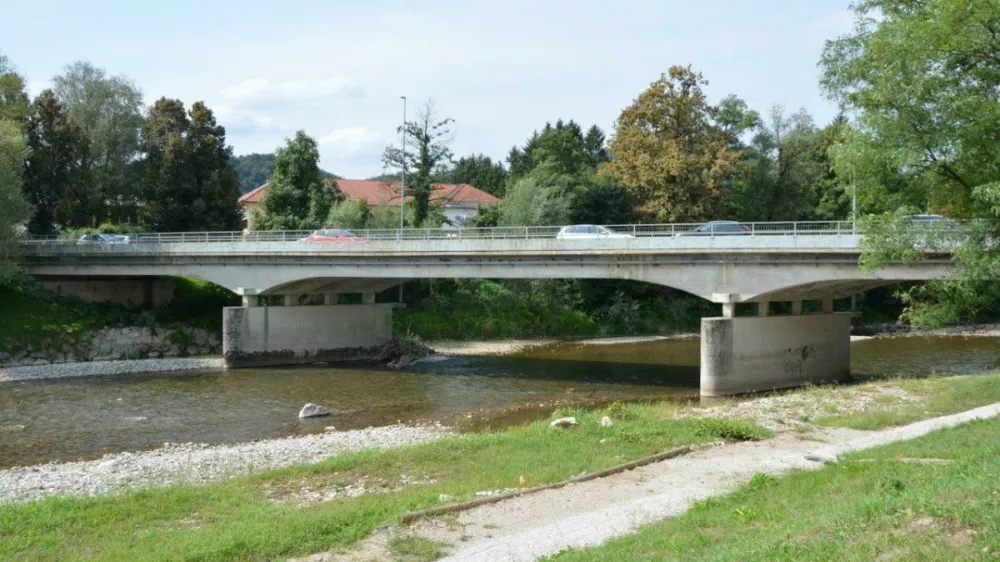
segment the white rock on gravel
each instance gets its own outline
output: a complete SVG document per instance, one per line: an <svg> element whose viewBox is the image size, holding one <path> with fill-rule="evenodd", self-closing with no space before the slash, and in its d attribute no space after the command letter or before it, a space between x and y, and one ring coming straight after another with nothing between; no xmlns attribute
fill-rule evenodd
<svg viewBox="0 0 1000 562"><path fill-rule="evenodd" d="M299 418L305 418L329 416L331 412L330 412L329 408L319 405L311 403L308 403L303 406L298 415Z"/></svg>
<svg viewBox="0 0 1000 562"><path fill-rule="evenodd" d="M448 429L437 425L416 427L398 425L360 430L333 432L231 445L177 444L165 443L163 447L152 451L111 454L97 460L46 464L0 470L0 503L29 501L53 494L91 496L125 491L139 488L187 483L197 484L244 474L254 471L282 467L299 463L313 463L343 452L371 449L384 449L432 441L451 433Z"/></svg>

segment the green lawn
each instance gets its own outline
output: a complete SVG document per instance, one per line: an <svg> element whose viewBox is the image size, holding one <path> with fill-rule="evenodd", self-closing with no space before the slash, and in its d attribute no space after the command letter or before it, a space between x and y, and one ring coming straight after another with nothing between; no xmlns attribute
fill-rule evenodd
<svg viewBox="0 0 1000 562"><path fill-rule="evenodd" d="M1000 560L1000 420L993 419L941 431L919 439L852 454L841 463L816 471L799 471L779 479L762 474L726 497L698 502L687 514L645 527L638 532L595 548L566 552L551 558L550 562L617 561L836 561L920 561ZM899 459L950 459L950 463L916 464Z"/></svg>
<svg viewBox="0 0 1000 562"><path fill-rule="evenodd" d="M441 493L460 499L472 497L476 491L536 486L614 465L677 446L726 439L766 438L770 433L751 424L720 420L668 419L672 413L657 406L613 406L598 413L572 412L582 424L570 430L550 430L544 422L506 431L457 436L429 444L388 451L342 455L321 463L262 473L206 486L157 489L97 499L51 498L28 504L0 507L0 560L69 560L93 558L104 560L267 560L322 551L356 542L380 526L393 524L402 512L441 504ZM302 491L305 486L317 492L360 483L379 492L357 497L303 504ZM598 420L607 413L619 420L613 428L600 427ZM419 550L427 545L401 544L399 549Z"/></svg>

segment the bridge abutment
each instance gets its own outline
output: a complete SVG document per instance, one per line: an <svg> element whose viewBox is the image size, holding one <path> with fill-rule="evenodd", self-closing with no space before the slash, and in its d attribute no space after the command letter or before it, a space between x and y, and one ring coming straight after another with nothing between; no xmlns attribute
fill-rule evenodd
<svg viewBox="0 0 1000 562"><path fill-rule="evenodd" d="M851 314L826 313L806 315L713 318L702 319L701 364L701 396L714 397L764 391L797 386L809 383L824 383L846 381L850 376L850 346ZM828 305L824 301L823 310L832 312L832 299Z"/></svg>
<svg viewBox="0 0 1000 562"><path fill-rule="evenodd" d="M392 337L392 305L374 304L355 305L291 306L264 306L228 307L223 310L223 353L227 367L235 368L240 367L268 366L371 359Z"/></svg>

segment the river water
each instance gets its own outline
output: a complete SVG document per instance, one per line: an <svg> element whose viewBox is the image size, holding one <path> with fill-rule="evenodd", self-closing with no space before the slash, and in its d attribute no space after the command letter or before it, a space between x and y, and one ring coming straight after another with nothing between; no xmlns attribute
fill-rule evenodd
<svg viewBox="0 0 1000 562"><path fill-rule="evenodd" d="M564 343L532 348L519 354L499 357L432 357L401 372L356 364L273 369L254 369L215 373L93 377L0 384L0 467L99 457L105 453L154 448L166 442L222 443L248 441L324 431L326 425L345 430L402 422L435 420L472 427L507 424L536 417L560 404L591 404L619 400L663 399L697 400L699 347L697 338L623 344ZM852 370L860 377L980 372L995 367L1000 356L996 338L918 337L859 341L852 344ZM331 407L332 416L300 421L296 412L308 401Z"/></svg>

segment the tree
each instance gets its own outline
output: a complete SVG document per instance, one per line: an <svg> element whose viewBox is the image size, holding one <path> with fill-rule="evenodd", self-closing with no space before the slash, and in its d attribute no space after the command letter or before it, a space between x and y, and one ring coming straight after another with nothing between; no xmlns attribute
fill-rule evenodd
<svg viewBox="0 0 1000 562"><path fill-rule="evenodd" d="M586 172L593 172L607 160L604 132L595 125L591 127L585 135L579 125L572 120L565 122L558 120L555 125L547 123L541 132L536 131L522 148L514 147L508 155L511 179L515 180L538 170L550 175L575 175Z"/></svg>
<svg viewBox="0 0 1000 562"><path fill-rule="evenodd" d="M446 176L448 182L458 184L468 184L499 197L503 196L507 178L507 173L501 162L495 162L490 158L481 154L460 158Z"/></svg>
<svg viewBox="0 0 1000 562"><path fill-rule="evenodd" d="M55 93L73 122L81 128L88 140L89 154L93 175L95 198L107 205L93 219L122 223L129 221L136 215L141 192L140 183L133 173L135 168L132 164L138 158L143 124L143 94L128 77L120 76L109 76L106 71L87 62L76 62L65 67L64 72L53 79Z"/></svg>
<svg viewBox="0 0 1000 562"><path fill-rule="evenodd" d="M274 153L253 153L231 158L230 165L237 173L241 193L247 193L265 184L273 173L275 157ZM336 174L320 169L322 179L341 179Z"/></svg>
<svg viewBox="0 0 1000 562"><path fill-rule="evenodd" d="M433 101L429 99L417 112L416 120L407 122L397 130L401 133L405 132L408 142L406 151L399 147L390 146L385 149L382 162L388 167L407 171L409 182L408 188L413 198L413 224L420 227L429 215L432 178L451 160L453 154L449 147L452 138L450 126L455 121L450 118L438 118Z"/></svg>
<svg viewBox="0 0 1000 562"><path fill-rule="evenodd" d="M736 192L736 204L739 219L753 221L783 221L806 220L812 217L819 198L817 190L819 182L828 169L824 166L825 155L818 151L823 137L809 114L802 110L789 117L779 105L771 109L768 121L760 125L750 145L744 149L744 155L749 164L749 176Z"/></svg>
<svg viewBox="0 0 1000 562"><path fill-rule="evenodd" d="M619 179L631 190L641 219L663 222L698 221L717 217L725 207L728 195L727 188L743 171L740 152L730 147L732 135L712 122L715 109L708 103L702 88L707 82L689 67L674 66L649 86L618 118L616 130L610 144L611 160L601 168L603 173Z"/></svg>
<svg viewBox="0 0 1000 562"><path fill-rule="evenodd" d="M197 219L197 225L204 230L237 230L242 220L237 201L240 195L239 185L235 170L229 164L232 157L231 147L227 146L225 128L217 124L213 112L202 102L195 102L189 111L190 127L188 138L189 146L189 154L197 195L192 204L192 208Z"/></svg>
<svg viewBox="0 0 1000 562"><path fill-rule="evenodd" d="M0 276L5 275L10 269L13 255L17 249L17 239L20 234L19 225L30 216L30 208L22 196L22 162L26 155L26 149L21 129L18 124L8 119L0 119Z"/></svg>
<svg viewBox="0 0 1000 562"><path fill-rule="evenodd" d="M947 281L929 284L921 293L910 294L909 318L914 322L934 324L974 315L981 301L983 282L996 284L1000 270L1000 160L1000 95L1000 3L962 0L862 0L853 5L857 23L853 33L827 43L821 62L825 92L857 116L856 127L832 153L839 174L856 173L859 191L895 195L899 203L916 203L918 209L942 212L956 218L980 218L967 229L958 231L960 250L953 254L958 273ZM892 237L882 237L873 230L866 238L892 247Z"/></svg>
<svg viewBox="0 0 1000 562"><path fill-rule="evenodd" d="M17 73L7 57L0 52L0 120L6 120L22 126L26 123L29 110L29 100L25 88L24 79Z"/></svg>
<svg viewBox="0 0 1000 562"><path fill-rule="evenodd" d="M317 142L302 131L298 131L293 139L288 139L285 146L276 152L274 173L268 181L268 188L261 204L261 214L254 219L254 223L260 230L302 230L322 228L329 217L330 210L339 193L324 185L318 165L319 156Z"/></svg>
<svg viewBox="0 0 1000 562"><path fill-rule="evenodd" d="M536 177L527 177L516 181L508 187L505 200L500 209L499 226L536 226L563 225L569 223L572 211L571 199L565 196L564 187L557 185L544 183Z"/></svg>
<svg viewBox="0 0 1000 562"><path fill-rule="evenodd" d="M53 234L56 224L75 227L87 226L92 206L100 202L93 200L90 184L87 140L79 126L69 120L64 109L52 91L46 89L34 100L28 121L26 138L29 157L24 161L23 188L26 199L33 207L33 214L27 228L34 234Z"/></svg>
<svg viewBox="0 0 1000 562"><path fill-rule="evenodd" d="M231 150L225 143L225 129L215 123L214 115L202 102L196 102L187 114L182 101L162 98L150 108L143 130L142 145L145 156L143 164L144 202L142 213L143 222L153 230L181 232L187 231L232 230L238 227L240 218L236 203L239 192L235 172L228 166Z"/></svg>

